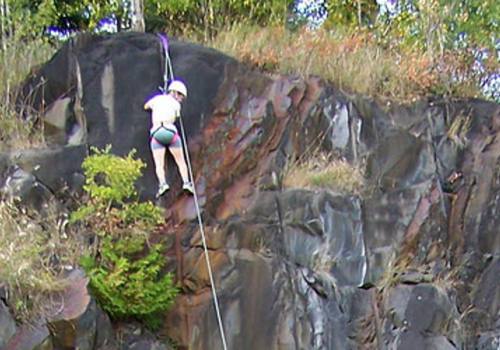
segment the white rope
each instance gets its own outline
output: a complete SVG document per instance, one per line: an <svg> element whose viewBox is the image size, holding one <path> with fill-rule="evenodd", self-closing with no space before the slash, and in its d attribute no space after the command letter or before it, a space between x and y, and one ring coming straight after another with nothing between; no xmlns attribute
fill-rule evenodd
<svg viewBox="0 0 500 350"><path fill-rule="evenodd" d="M179 118L180 122L181 129L181 133L183 140L184 148L186 155L188 167L189 175L193 185L193 196L195 204L202 240L205 256L207 266L211 285L211 288L219 326L224 350L227 350L227 347L224 330L222 322L216 290L212 271L209 257L205 234L204 232L202 219L201 217L199 205L196 192L189 154L183 125L182 118Z"/></svg>
<svg viewBox="0 0 500 350"><path fill-rule="evenodd" d="M216 312L217 320L221 336L223 347L224 350L228 349L221 315L215 285L214 279L211 266L204 228L195 186L194 184L194 180L187 142L183 124L182 117L179 116L180 127L183 144L183 148L186 158L186 162L188 166L188 172L191 182L193 190L193 196L201 235L205 258L209 276L214 304ZM165 64L165 69L169 71L171 80L174 78L173 69L168 51L168 49L164 47L166 63ZM165 90L167 87L167 82L165 79ZM165 77L167 77L167 73L165 73Z"/></svg>

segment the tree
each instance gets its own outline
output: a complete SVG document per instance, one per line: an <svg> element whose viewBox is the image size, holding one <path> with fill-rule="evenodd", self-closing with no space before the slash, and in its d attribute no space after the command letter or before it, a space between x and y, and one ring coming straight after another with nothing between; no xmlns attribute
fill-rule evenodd
<svg viewBox="0 0 500 350"><path fill-rule="evenodd" d="M266 1L258 0L151 0L145 2L145 18L147 31L160 31L164 30L175 33L182 33L186 31L191 31L202 33L207 37L214 35L217 31L226 26L229 26L235 23L247 22L262 25L281 23L285 22L288 9L294 2L294 0L270 0Z"/></svg>
<svg viewBox="0 0 500 350"><path fill-rule="evenodd" d="M459 0L455 1L439 0L402 0L398 2L399 12L392 14L388 14L380 18L379 24L385 26L384 30L389 34L395 34L404 41L418 45L428 50L442 52L446 49L477 48L485 48L494 49L498 35L500 4L494 0Z"/></svg>
<svg viewBox="0 0 500 350"><path fill-rule="evenodd" d="M10 8L17 16L29 20L30 24L27 28L39 32L56 31L66 33L78 31L93 31L104 23L112 23L118 31L130 29L141 31L165 31L177 33L188 31L199 32L211 36L224 26L244 21L261 25L273 23L283 23L286 17L288 7L293 4L294 0L164 0L2 0L5 4L1 9Z"/></svg>
<svg viewBox="0 0 500 350"><path fill-rule="evenodd" d="M328 12L328 16L324 25L327 28L333 28L346 27L348 28L368 26L374 23L377 17L378 11L378 6L376 0L328 0L326 1Z"/></svg>
<svg viewBox="0 0 500 350"><path fill-rule="evenodd" d="M144 10L144 5L143 0L133 0L132 3L132 13L131 18L132 16L132 22L131 29L135 31L143 32L145 31Z"/></svg>

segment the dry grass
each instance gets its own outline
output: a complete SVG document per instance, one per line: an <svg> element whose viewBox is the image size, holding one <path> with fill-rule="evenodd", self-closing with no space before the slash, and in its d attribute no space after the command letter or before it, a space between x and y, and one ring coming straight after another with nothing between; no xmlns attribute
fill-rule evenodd
<svg viewBox="0 0 500 350"><path fill-rule="evenodd" d="M222 32L211 42L205 43L242 61L265 70L277 71L284 74L317 75L336 84L340 89L386 100L409 102L435 92L441 93L452 90L457 94L475 96L479 94L478 88L473 88L468 81L457 81L453 77L460 68L463 63L451 56L433 58L413 48L395 48L385 49L378 44L372 33L360 31L345 34L326 30L311 31L307 29L294 33L280 27L259 27L244 25L237 25Z"/></svg>
<svg viewBox="0 0 500 350"><path fill-rule="evenodd" d="M451 124L447 132L447 136L453 143L457 148L464 148L468 141L467 134L470 130L472 121L472 117L469 115L465 116L461 114L454 119Z"/></svg>
<svg viewBox="0 0 500 350"><path fill-rule="evenodd" d="M0 206L0 265L0 283L5 286L9 297L7 301L18 321L30 321L50 310L52 296L66 286L64 277L66 268L70 266L75 266L83 250L77 240L64 234L62 222L55 209L48 208L43 216L18 209L12 202L1 201Z"/></svg>
<svg viewBox="0 0 500 350"><path fill-rule="evenodd" d="M305 161L293 162L290 164L285 172L283 180L283 186L287 188L308 188L312 189L319 188L325 188L342 193L349 194L358 194L362 191L364 182L362 172L359 168L355 167L344 160L334 159L324 154L315 154Z"/></svg>
<svg viewBox="0 0 500 350"><path fill-rule="evenodd" d="M20 40L16 38L10 38L4 42L5 48L0 48L0 58L1 62L0 69L0 100L0 150L10 148L29 148L42 145L44 144L43 132L34 128L35 116L29 120L23 120L20 116L19 110L20 106L15 107L16 95L16 89L19 85L29 74L32 69L41 63L47 61L56 49L41 39L37 39L32 41Z"/></svg>

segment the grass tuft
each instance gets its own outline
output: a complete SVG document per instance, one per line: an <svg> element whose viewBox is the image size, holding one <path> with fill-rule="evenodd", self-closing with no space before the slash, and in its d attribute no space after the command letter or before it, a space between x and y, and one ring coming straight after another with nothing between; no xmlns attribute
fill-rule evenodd
<svg viewBox="0 0 500 350"><path fill-rule="evenodd" d="M470 131L472 122L472 117L469 115L466 116L461 114L455 118L452 122L447 132L447 136L453 143L457 148L461 149L465 147L468 141L467 137L467 133Z"/></svg>
<svg viewBox="0 0 500 350"><path fill-rule="evenodd" d="M0 271L0 280L7 293L7 302L13 312L16 319L21 322L28 322L37 317L47 316L46 312L51 309L51 302L53 295L67 286L65 279L65 271L64 267L75 266L82 250L77 240L63 233L60 219L55 210L48 208L43 217L39 214L27 212L18 208L12 202L0 201L0 208Z"/></svg>
<svg viewBox="0 0 500 350"><path fill-rule="evenodd" d="M360 169L353 166L344 160L334 159L324 154L318 154L304 161L291 163L285 173L282 185L286 188L325 188L347 194L358 194L362 191L364 182L362 172Z"/></svg>
<svg viewBox="0 0 500 350"><path fill-rule="evenodd" d="M5 150L10 148L23 149L44 145L43 129L35 127L36 119L36 115L27 120L22 118L20 111L24 106L16 106L16 100L17 98L16 89L35 67L49 59L56 49L44 40L40 39L23 40L13 37L5 39L0 50L0 58L1 62L0 69L0 101L0 151ZM28 104L26 100L26 109Z"/></svg>

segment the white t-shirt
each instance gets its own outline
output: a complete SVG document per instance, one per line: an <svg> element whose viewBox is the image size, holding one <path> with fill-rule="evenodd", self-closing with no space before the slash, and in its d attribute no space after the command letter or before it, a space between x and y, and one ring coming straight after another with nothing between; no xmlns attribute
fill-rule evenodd
<svg viewBox="0 0 500 350"><path fill-rule="evenodd" d="M180 103L176 100L171 95L160 94L156 95L146 102L145 109L152 109L152 125L151 130L154 131L163 123L164 125L173 124L178 116L180 116L181 107Z"/></svg>

